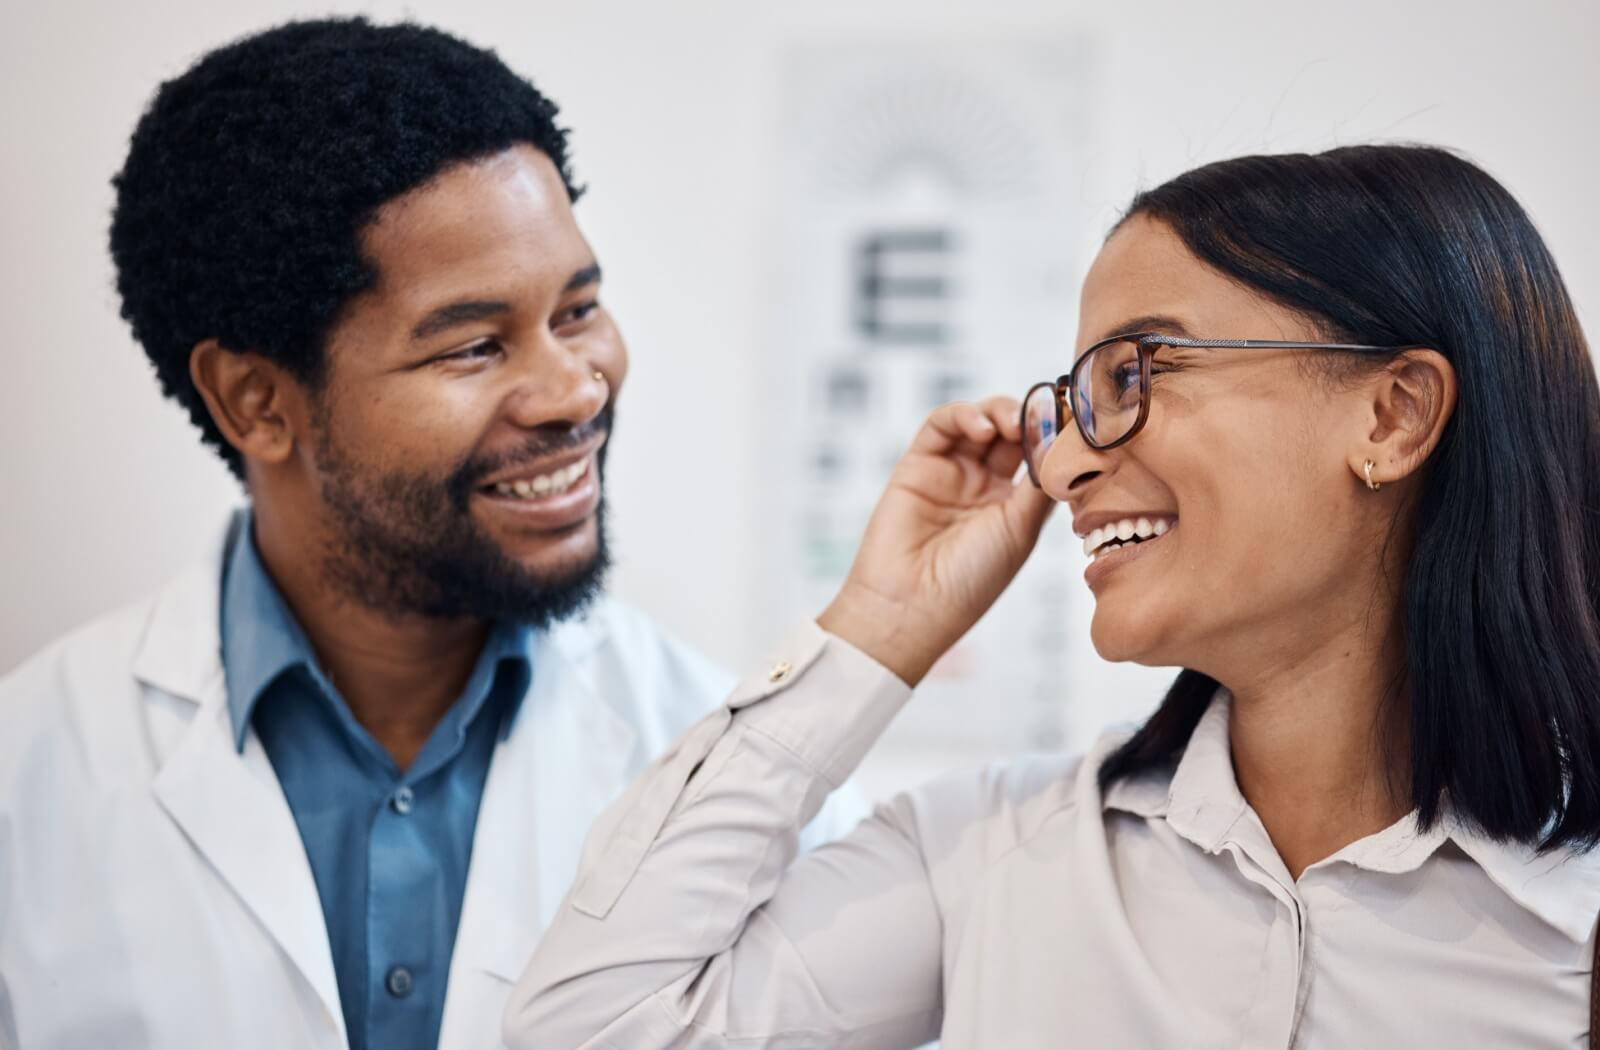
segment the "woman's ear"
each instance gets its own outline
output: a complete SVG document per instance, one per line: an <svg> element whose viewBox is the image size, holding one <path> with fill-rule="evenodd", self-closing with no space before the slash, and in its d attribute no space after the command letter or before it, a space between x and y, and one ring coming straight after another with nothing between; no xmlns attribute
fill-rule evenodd
<svg viewBox="0 0 1600 1050"><path fill-rule="evenodd" d="M1436 448L1457 404L1458 381L1454 366L1437 350L1421 349L1402 352L1362 388L1369 397L1370 423L1367 437L1351 450L1349 467L1363 483L1381 484L1401 481L1417 474ZM1371 462L1370 475L1366 463Z"/></svg>
<svg viewBox="0 0 1600 1050"><path fill-rule="evenodd" d="M189 360L191 378L223 436L247 462L281 463L291 456L295 444L294 415L287 402L294 399L293 383L283 370L258 354L226 350L213 338L195 345Z"/></svg>

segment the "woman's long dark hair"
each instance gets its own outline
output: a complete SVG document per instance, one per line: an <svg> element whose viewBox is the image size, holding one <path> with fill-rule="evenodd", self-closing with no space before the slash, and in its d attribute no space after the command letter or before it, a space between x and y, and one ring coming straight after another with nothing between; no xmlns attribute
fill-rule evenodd
<svg viewBox="0 0 1600 1050"><path fill-rule="evenodd" d="M1600 388L1580 325L1558 270L1530 219L1505 189L1479 168L1441 149L1368 145L1316 154L1247 157L1204 166L1136 197L1127 212L1163 221L1204 263L1325 326L1340 342L1435 346L1458 372L1460 400L1413 503L1415 533L1400 596L1411 741L1411 796L1424 828L1449 810L1493 838L1556 847L1592 848L1600 839ZM1186 669L1147 723L1101 765L1101 785L1177 762L1218 683Z"/></svg>

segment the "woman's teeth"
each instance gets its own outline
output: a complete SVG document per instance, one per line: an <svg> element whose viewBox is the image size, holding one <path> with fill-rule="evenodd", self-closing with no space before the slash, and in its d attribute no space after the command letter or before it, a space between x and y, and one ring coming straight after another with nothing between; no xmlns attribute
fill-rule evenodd
<svg viewBox="0 0 1600 1050"><path fill-rule="evenodd" d="M567 490L587 472L589 462L587 458L548 475L542 475L529 479L520 479L514 482L499 482L494 487L494 491L501 496L524 499L537 499L559 494Z"/></svg>
<svg viewBox="0 0 1600 1050"><path fill-rule="evenodd" d="M1125 545L1159 537L1163 535L1176 525L1176 519L1164 517L1142 517L1126 519L1108 524L1092 531L1084 538L1084 553L1092 558Z"/></svg>

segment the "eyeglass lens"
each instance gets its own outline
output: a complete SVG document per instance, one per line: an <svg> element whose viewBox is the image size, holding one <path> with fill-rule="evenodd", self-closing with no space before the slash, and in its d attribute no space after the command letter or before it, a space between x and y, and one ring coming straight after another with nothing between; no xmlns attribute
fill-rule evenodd
<svg viewBox="0 0 1600 1050"><path fill-rule="evenodd" d="M1121 340L1099 346L1075 363L1071 383L1072 414L1087 444L1098 449L1109 446L1128 435L1139 419L1142 395L1141 364L1138 342ZM1038 483L1042 461L1059 432L1056 398L1060 395L1054 384L1040 384L1030 391L1023 405L1023 448L1032 478Z"/></svg>

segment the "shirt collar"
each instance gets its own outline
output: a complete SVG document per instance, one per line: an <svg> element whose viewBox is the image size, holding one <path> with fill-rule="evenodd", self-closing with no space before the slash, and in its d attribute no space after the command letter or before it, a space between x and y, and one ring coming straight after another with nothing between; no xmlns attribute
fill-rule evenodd
<svg viewBox="0 0 1600 1050"><path fill-rule="evenodd" d="M525 625L503 620L495 623L485 643L474 670L462 692L462 698L466 703L457 726L458 735L463 736L482 708L495 696L500 703L498 736L504 740L511 730L515 716L530 686L532 673L531 646L533 632Z"/></svg>
<svg viewBox="0 0 1600 1050"><path fill-rule="evenodd" d="M1564 848L1540 855L1533 847L1513 842L1497 842L1482 835L1450 812L1447 805L1445 816L1426 832L1419 829L1415 813L1384 830L1347 846L1318 865L1342 862L1377 873L1400 873L1416 870L1449 841L1477 864L1500 890L1527 911L1579 943L1588 941L1600 912L1600 850L1584 854ZM1101 808L1122 810L1151 819L1164 819L1176 832L1211 853L1219 849L1249 807L1238 788L1231 761L1228 727L1231 695L1221 689L1200 720L1176 768L1170 774L1150 773L1117 781L1104 796Z"/></svg>
<svg viewBox="0 0 1600 1050"><path fill-rule="evenodd" d="M1586 942L1595 928L1600 908L1600 858L1594 850L1584 854L1563 848L1540 854L1531 846L1513 842L1497 842L1459 824L1450 830L1449 837L1478 864L1501 890L1527 910L1579 943Z"/></svg>
<svg viewBox="0 0 1600 1050"><path fill-rule="evenodd" d="M284 673L302 667L329 698L337 696L320 669L313 648L263 564L254 540L251 514L241 510L231 550L225 555L220 621L221 643L228 706L237 750L243 751L254 709L267 689ZM492 629L462 695L471 709L461 710L456 720L457 731L463 734L492 693L504 695L499 734L508 734L517 710L531 680L531 629L521 624L499 620Z"/></svg>
<svg viewBox="0 0 1600 1050"><path fill-rule="evenodd" d="M1222 689L1209 705L1196 726L1175 769L1168 771L1151 771L1117 781L1104 795L1101 808L1125 810L1150 819L1165 819L1179 833L1207 851L1214 852L1247 807L1233 775L1228 736L1229 695Z"/></svg>
<svg viewBox="0 0 1600 1050"><path fill-rule="evenodd" d="M236 749L243 750L254 707L269 685L292 668L303 667L317 675L314 652L262 563L253 538L253 522L248 512L242 512L231 551L225 557L221 609L221 644L228 703Z"/></svg>

